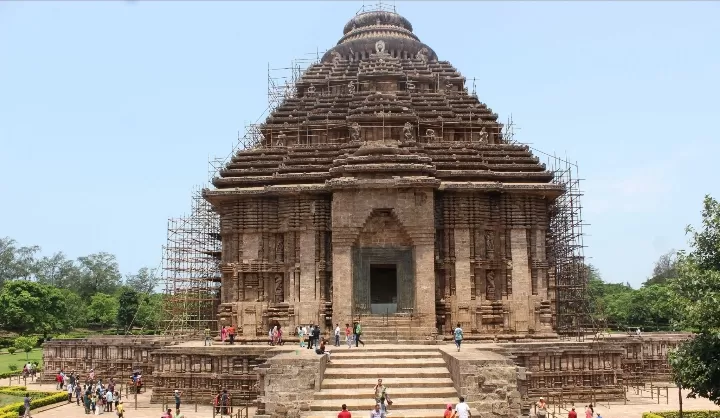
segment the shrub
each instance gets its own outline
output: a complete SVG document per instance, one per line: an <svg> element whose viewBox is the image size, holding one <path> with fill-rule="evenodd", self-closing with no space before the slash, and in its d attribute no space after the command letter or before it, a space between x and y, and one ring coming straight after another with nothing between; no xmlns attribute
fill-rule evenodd
<svg viewBox="0 0 720 418"><path fill-rule="evenodd" d="M18 370L18 366L15 364L9 364L8 367L10 370L10 371L14 372Z"/></svg>
<svg viewBox="0 0 720 418"><path fill-rule="evenodd" d="M51 393L41 392L29 392L31 399L31 410L60 402L67 401L67 396L65 392L55 392ZM25 413L23 402L16 402L0 408L0 418L13 417L21 416ZM26 392L22 390L12 391L19 394L23 397Z"/></svg>
<svg viewBox="0 0 720 418"><path fill-rule="evenodd" d="M15 347L10 347L7 349L9 354L15 354L16 350L17 351Z"/></svg>
<svg viewBox="0 0 720 418"><path fill-rule="evenodd" d="M683 411L683 418L720 418L720 411ZM668 411L666 412L649 412L643 413L642 418L678 418L680 414L676 411Z"/></svg>

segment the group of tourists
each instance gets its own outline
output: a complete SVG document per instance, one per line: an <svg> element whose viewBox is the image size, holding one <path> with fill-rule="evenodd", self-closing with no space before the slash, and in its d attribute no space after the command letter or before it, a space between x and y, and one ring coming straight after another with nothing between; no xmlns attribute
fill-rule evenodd
<svg viewBox="0 0 720 418"><path fill-rule="evenodd" d="M269 330L268 335L269 340L268 343L272 346L281 345L285 344L282 338L283 333L280 325L276 324Z"/></svg>
<svg viewBox="0 0 720 418"><path fill-rule="evenodd" d="M111 378L106 385L100 380L95 381L95 371L91 369L83 383L80 374L73 371L68 374L61 370L56 374L57 390L67 390L68 403L72 403L74 396L76 405L84 407L85 414L101 415L104 412L111 412L115 411L118 417L122 418L124 414L124 409L120 391L116 389L115 381Z"/></svg>
<svg viewBox="0 0 720 418"><path fill-rule="evenodd" d="M387 418L390 414L388 407L394 404L389 396L387 387L383 385L382 379L378 379L378 381L374 388L374 407L370 412L370 418ZM459 402L454 406L448 403L443 414L443 418L470 418L471 414L469 405L465 401L464 397L459 397ZM338 414L338 418L352 418L352 414L348 409L347 405L343 403L341 410Z"/></svg>
<svg viewBox="0 0 720 418"><path fill-rule="evenodd" d="M236 335L236 328L234 324L229 326L223 325L220 331L220 337L222 344L227 340L231 345L234 344L235 339ZM209 340L206 338L206 342Z"/></svg>
<svg viewBox="0 0 720 418"><path fill-rule="evenodd" d="M38 362L27 362L23 367L22 374L23 378L27 379L29 377L35 378L37 373L37 370L39 366Z"/></svg>
<svg viewBox="0 0 720 418"><path fill-rule="evenodd" d="M546 418L548 415L548 407L547 403L543 397L540 397L538 402L536 404L536 418ZM602 418L599 412L595 414L594 408L592 403L585 405L585 418ZM568 418L578 418L577 411L576 413L574 405L568 413Z"/></svg>

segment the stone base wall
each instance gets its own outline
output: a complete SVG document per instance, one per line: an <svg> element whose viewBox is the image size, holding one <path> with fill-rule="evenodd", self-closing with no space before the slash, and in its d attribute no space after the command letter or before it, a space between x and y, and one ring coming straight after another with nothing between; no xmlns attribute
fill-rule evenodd
<svg viewBox="0 0 720 418"><path fill-rule="evenodd" d="M669 353L683 342L691 338L693 334L687 333L659 333L643 333L639 336L633 335L616 335L608 337L604 340L620 347L624 350L623 357L623 378L627 385L635 385L647 382L667 382L671 381L669 359Z"/></svg>
<svg viewBox="0 0 720 418"><path fill-rule="evenodd" d="M257 369L260 376L260 396L258 400L257 416L265 416L275 418L299 418L301 413L309 411L314 394L321 386L328 357L316 355L313 350L298 350L288 353L279 354L269 359L265 364Z"/></svg>
<svg viewBox="0 0 720 418"><path fill-rule="evenodd" d="M217 346L201 347L171 346L155 351L152 356L153 376L154 384L151 403L173 402L173 391L177 389L183 392L183 402L209 405L216 394L224 390L228 391L233 405L241 405L254 404L258 396L258 375L255 369L266 361L272 347L268 346Z"/></svg>
<svg viewBox="0 0 720 418"><path fill-rule="evenodd" d="M521 394L518 390L516 366L511 358L489 351L474 350L470 348L460 353L454 352L452 347L441 351L459 396L464 396L467 403L479 412L479 418L517 418L521 412Z"/></svg>
<svg viewBox="0 0 720 418"><path fill-rule="evenodd" d="M151 353L171 343L173 338L168 337L146 336L113 336L111 337L94 337L86 339L71 339L51 340L43 344L43 352L44 370L40 377L42 382L54 382L56 373L61 370L79 373L83 380L93 368L97 379L107 380L114 377L116 381L127 381L134 371L140 371L143 375L143 380L147 387L152 386L152 375Z"/></svg>
<svg viewBox="0 0 720 418"><path fill-rule="evenodd" d="M529 399L536 399L542 396L556 403L577 402L592 400L622 400L625 396L623 381L622 358L624 352L622 347L610 343L574 342L556 341L551 343L547 342L515 343L502 346L502 352L511 355L525 377L520 384L521 391L527 394Z"/></svg>

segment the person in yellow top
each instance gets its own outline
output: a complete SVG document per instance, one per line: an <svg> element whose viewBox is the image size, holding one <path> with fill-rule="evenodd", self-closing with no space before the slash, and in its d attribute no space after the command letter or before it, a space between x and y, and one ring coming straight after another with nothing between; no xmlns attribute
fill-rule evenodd
<svg viewBox="0 0 720 418"><path fill-rule="evenodd" d="M124 416L124 407L122 399L117 406L116 409L116 413L119 418L123 418Z"/></svg>

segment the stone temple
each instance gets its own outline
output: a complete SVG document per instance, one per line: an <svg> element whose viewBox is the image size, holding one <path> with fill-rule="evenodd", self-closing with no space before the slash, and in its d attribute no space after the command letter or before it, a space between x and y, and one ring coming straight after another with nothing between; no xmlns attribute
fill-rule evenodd
<svg viewBox="0 0 720 418"><path fill-rule="evenodd" d="M464 395L476 417L497 418L530 417L535 401L542 395L560 416L575 404L622 401L633 391L659 390L671 386L668 355L688 334L605 335L586 322L583 253L576 251L573 185L545 167L527 146L514 144L494 113L467 89L463 76L414 35L410 22L393 12L377 10L358 14L346 24L338 44L306 70L260 127L259 139L235 154L213 181L214 187L194 196L193 218L168 228L165 267L170 273L166 307L171 320L164 336L127 336L57 339L44 343L44 381L53 382L57 370L95 371L97 378L124 380L139 370L154 403L165 405L182 389L184 405L208 405L216 394L227 389L238 417L246 417L251 409L258 418L330 418L344 402L354 414L368 412L374 405L373 386L382 377L393 395L393 417L430 418ZM296 325L319 324L328 338L333 325L362 321L367 348L333 347L332 359L299 346L293 331ZM239 329L238 344L205 345L200 336L206 328L216 331L225 324ZM458 353L450 341L451 328L460 322L470 343ZM266 343L268 329L278 322L285 330L286 346L271 346Z"/></svg>
<svg viewBox="0 0 720 418"><path fill-rule="evenodd" d="M254 146L237 153L203 194L220 216L222 244L219 326L236 324L240 338L266 335L269 324L276 320L288 330L300 324L343 324L362 317L384 316L386 322L405 325L408 339L427 339L460 323L469 335L552 335L556 306L549 226L554 200L563 193L563 187L553 182L553 175L526 146L504 141L498 116L467 89L466 79L448 62L439 59L434 49L420 41L409 21L394 12L376 11L358 14L345 25L341 39L315 64L310 66L283 101L261 125L262 139Z"/></svg>

